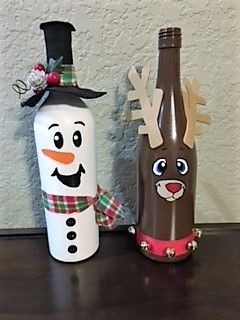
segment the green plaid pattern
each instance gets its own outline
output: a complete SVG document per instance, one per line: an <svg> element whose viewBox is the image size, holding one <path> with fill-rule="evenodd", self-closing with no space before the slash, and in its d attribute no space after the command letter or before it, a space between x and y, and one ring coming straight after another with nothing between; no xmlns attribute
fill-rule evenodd
<svg viewBox="0 0 240 320"><path fill-rule="evenodd" d="M121 204L112 196L106 191L98 187L98 192L96 201L94 205L96 212L96 219L97 223L101 226L112 228L115 226L117 218L118 219L123 219L123 210Z"/></svg>
<svg viewBox="0 0 240 320"><path fill-rule="evenodd" d="M106 191L102 189L98 186L97 194L95 197L85 196L69 196L51 195L42 190L42 201L44 208L52 212L56 213L65 214L69 214L78 212L82 212L88 208L89 206L93 205L96 212L96 221L100 227L101 226L112 228L116 225L117 219L123 219L123 212L121 204L112 196Z"/></svg>
<svg viewBox="0 0 240 320"><path fill-rule="evenodd" d="M60 67L62 67L60 77L60 86L77 86L77 81L75 73L75 70L73 65L64 64Z"/></svg>

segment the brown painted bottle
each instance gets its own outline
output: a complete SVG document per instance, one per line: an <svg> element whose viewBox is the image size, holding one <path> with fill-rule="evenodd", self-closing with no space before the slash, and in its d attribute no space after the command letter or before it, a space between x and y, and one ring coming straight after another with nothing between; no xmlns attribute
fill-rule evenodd
<svg viewBox="0 0 240 320"><path fill-rule="evenodd" d="M162 135L163 141L162 145L154 149L150 147L148 136L145 134L140 137L140 143L138 157L138 179L137 184L138 200L138 219L136 227L136 238L142 252L148 257L155 260L167 262L179 261L190 255L192 251L196 246L196 231L193 230L194 226L194 212L196 177L196 167L197 163L195 146L191 149L183 142L187 121L184 108L180 77L180 59L181 37L181 29L177 28L160 29L159 36L159 57L157 79L156 87L163 90L163 96L158 117L158 123Z"/></svg>

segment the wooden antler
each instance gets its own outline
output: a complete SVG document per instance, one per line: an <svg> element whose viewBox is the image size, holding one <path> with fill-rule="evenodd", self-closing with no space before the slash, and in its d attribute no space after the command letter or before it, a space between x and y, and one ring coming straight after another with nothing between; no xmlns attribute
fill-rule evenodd
<svg viewBox="0 0 240 320"><path fill-rule="evenodd" d="M149 68L143 66L141 77L138 74L135 68L136 67L132 67L129 72L128 76L135 90L128 92L128 101L140 100L141 110L135 110L127 112L125 119L126 121L130 121L138 119L143 118L145 125L140 125L138 129L138 134L148 134L150 146L151 148L155 148L161 145L163 142L162 136L158 124L158 117L160 109L163 93L162 89L154 89L153 99L152 106L149 100L146 89L147 83L149 76Z"/></svg>
<svg viewBox="0 0 240 320"><path fill-rule="evenodd" d="M188 79L184 78L183 80L186 90L186 91L182 90L185 112L187 120L187 124L185 133L183 141L189 148L194 148L194 141L195 135L201 135L201 129L196 126L197 122L208 124L211 122L210 116L206 114L202 114L197 112L197 105L206 105L205 99L199 95L199 85L196 79L194 78L189 81Z"/></svg>

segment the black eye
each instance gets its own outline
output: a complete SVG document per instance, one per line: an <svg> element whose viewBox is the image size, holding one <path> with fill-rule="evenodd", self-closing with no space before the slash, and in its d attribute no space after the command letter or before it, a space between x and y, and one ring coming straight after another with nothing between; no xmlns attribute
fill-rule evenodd
<svg viewBox="0 0 240 320"><path fill-rule="evenodd" d="M176 163L178 172L182 175L185 175L188 171L188 164L186 160L179 158L178 158Z"/></svg>
<svg viewBox="0 0 240 320"><path fill-rule="evenodd" d="M82 137L80 131L75 131L73 135L73 142L76 147L80 147L80 146L82 143Z"/></svg>
<svg viewBox="0 0 240 320"><path fill-rule="evenodd" d="M161 176L163 174L167 167L167 163L166 159L162 158L154 162L153 167L153 173L158 176Z"/></svg>
<svg viewBox="0 0 240 320"><path fill-rule="evenodd" d="M64 142L62 134L60 132L56 132L54 136L54 143L57 148L60 149L62 148Z"/></svg>

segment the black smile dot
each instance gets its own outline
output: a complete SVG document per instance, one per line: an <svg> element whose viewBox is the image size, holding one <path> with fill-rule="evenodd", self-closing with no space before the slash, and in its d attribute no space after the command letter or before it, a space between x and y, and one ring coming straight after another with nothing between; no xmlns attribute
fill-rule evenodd
<svg viewBox="0 0 240 320"><path fill-rule="evenodd" d="M66 225L70 227L74 226L76 224L76 220L73 218L68 218L66 221Z"/></svg>
<svg viewBox="0 0 240 320"><path fill-rule="evenodd" d="M70 240L74 240L76 237L77 236L75 232L72 231L67 233L67 238Z"/></svg>
<svg viewBox="0 0 240 320"><path fill-rule="evenodd" d="M75 253L76 253L77 249L78 248L74 245L72 245L68 247L68 252L72 254Z"/></svg>

